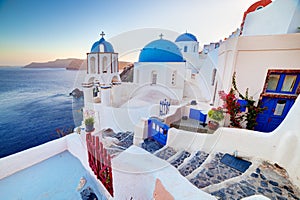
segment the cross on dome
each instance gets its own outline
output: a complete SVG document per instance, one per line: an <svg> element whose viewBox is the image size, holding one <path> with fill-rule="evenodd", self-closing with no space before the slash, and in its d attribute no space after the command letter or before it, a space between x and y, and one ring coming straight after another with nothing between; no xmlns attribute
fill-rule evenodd
<svg viewBox="0 0 300 200"><path fill-rule="evenodd" d="M106 34L102 31L100 35L101 37L102 35L102 39L105 35Z"/></svg>
<svg viewBox="0 0 300 200"><path fill-rule="evenodd" d="M164 35L162 33L159 35L160 39L164 39L162 38Z"/></svg>

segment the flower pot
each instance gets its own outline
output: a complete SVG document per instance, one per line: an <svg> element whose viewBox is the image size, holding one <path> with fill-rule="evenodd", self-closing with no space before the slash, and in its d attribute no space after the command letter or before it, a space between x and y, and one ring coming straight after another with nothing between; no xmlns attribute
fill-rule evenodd
<svg viewBox="0 0 300 200"><path fill-rule="evenodd" d="M94 129L94 124L86 124L85 127L86 127L85 131L88 132L92 132Z"/></svg>
<svg viewBox="0 0 300 200"><path fill-rule="evenodd" d="M218 129L219 125L220 124L216 121L209 121L208 124L208 128L212 130L214 130Z"/></svg>

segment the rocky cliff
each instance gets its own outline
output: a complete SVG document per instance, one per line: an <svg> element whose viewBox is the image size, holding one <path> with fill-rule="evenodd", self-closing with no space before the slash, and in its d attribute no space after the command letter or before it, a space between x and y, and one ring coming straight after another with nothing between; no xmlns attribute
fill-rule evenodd
<svg viewBox="0 0 300 200"><path fill-rule="evenodd" d="M133 82L133 75L134 65L132 64L130 64L126 66L121 73L120 76L122 82Z"/></svg>
<svg viewBox="0 0 300 200"><path fill-rule="evenodd" d="M86 70L87 68L87 63L86 59L79 59L73 58L70 58L66 59L56 59L55 61L43 62L33 62L23 67L26 68L64 68L68 70ZM119 70L121 70L130 64L129 62L119 61Z"/></svg>
<svg viewBox="0 0 300 200"><path fill-rule="evenodd" d="M82 59L70 58L68 59L57 59L54 61L45 62L41 63L37 62L33 62L28 65L24 66L24 68L61 68L72 69L77 70L82 68L80 67L84 67L84 61L86 61Z"/></svg>

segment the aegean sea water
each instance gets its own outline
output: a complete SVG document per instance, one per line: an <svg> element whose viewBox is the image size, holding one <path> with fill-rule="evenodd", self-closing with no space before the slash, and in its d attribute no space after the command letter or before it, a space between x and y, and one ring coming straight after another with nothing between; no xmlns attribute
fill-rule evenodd
<svg viewBox="0 0 300 200"><path fill-rule="evenodd" d="M33 69L13 67L0 68L0 156L1 158L20 151L33 147L58 138L56 129L65 130L73 128L81 124L82 116L83 98L76 99L68 95L75 87L80 88L80 83L77 79L78 71L71 71L63 69Z"/></svg>

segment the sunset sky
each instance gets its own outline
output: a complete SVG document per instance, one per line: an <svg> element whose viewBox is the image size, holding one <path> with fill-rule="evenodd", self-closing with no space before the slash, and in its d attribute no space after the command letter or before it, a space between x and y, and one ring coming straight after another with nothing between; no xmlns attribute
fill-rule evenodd
<svg viewBox="0 0 300 200"><path fill-rule="evenodd" d="M158 39L157 32L163 32L165 39L175 40L176 35L187 31L195 35L200 43L200 46L207 43L218 41L229 35L239 27L245 10L257 0L170 0L153 0L149 1L143 0L0 0L0 65L21 66L34 62L41 62L53 60L60 58L85 58L93 43L101 37L99 35L102 30L106 33L105 39L111 41L116 51L125 51L114 42L128 40L126 45L137 43L145 45L149 42L149 38L143 38L146 32L153 32L149 37L153 40ZM127 51L134 47L128 47ZM134 48L142 48L139 46Z"/></svg>

